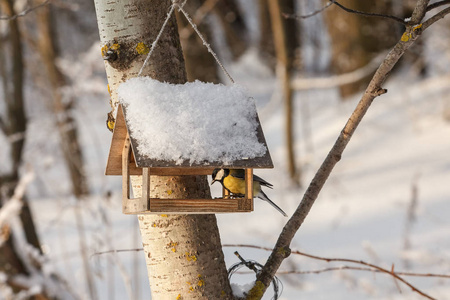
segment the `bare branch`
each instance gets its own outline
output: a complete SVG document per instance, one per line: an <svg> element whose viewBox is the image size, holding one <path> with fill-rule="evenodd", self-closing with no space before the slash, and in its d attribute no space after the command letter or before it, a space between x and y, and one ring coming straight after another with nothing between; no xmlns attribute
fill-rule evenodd
<svg viewBox="0 0 450 300"><path fill-rule="evenodd" d="M107 254L112 254L124 252L138 252L143 251L143 248L136 248L132 249L123 249L113 250L101 251L93 253L90 258L94 257L95 256Z"/></svg>
<svg viewBox="0 0 450 300"><path fill-rule="evenodd" d="M450 0L444 0L442 1L441 1L431 4L427 7L427 12L433 9L441 6L450 4Z"/></svg>
<svg viewBox="0 0 450 300"><path fill-rule="evenodd" d="M346 7L334 0L330 0L330 2L336 5L342 9L347 12L361 15L369 17L378 17L390 19L395 21L406 26L408 23L402 19L398 17L390 15L379 14L375 13L370 13L359 11L352 9Z"/></svg>
<svg viewBox="0 0 450 300"><path fill-rule="evenodd" d="M347 12L361 15L369 17L378 17L390 19L402 24L406 26L412 24L412 25L419 24L421 19L424 17L425 13L434 9L438 7L450 4L450 0L443 0L426 6L426 9L423 14L414 18L408 22L398 17L390 15L381 14L364 12L352 9L345 6L334 0L330 0L327 4L321 8L308 14L304 15L299 15L282 13L283 17L290 19L298 19L296 20L306 19L311 17L322 12L333 4L337 5L340 8ZM446 8L436 15L429 19L430 22L427 27L438 20L442 18L449 13L448 8ZM427 5L429 1L423 1L424 5Z"/></svg>
<svg viewBox="0 0 450 300"><path fill-rule="evenodd" d="M313 270L307 270L301 271L295 270L281 271L277 272L277 275L290 274L318 274L331 271L351 270L358 271L363 271L379 273L386 273L379 270L368 267L357 267L342 265L343 266L325 268L321 269ZM440 274L427 273L423 273L403 272L395 271L394 273L399 276L422 277L430 277L439 278L450 279L450 275ZM252 272L244 272L249 274ZM391 272L388 273L392 274Z"/></svg>
<svg viewBox="0 0 450 300"><path fill-rule="evenodd" d="M428 5L429 1L430 0L418 0L416 5L414 9L412 14L411 19L408 23L410 25L416 25L420 24L424 17L426 13L426 9Z"/></svg>
<svg viewBox="0 0 450 300"><path fill-rule="evenodd" d="M300 77L292 79L291 84L292 88L296 90L306 90L317 89L332 88L351 83L356 82L364 78L373 74L383 60L387 53L383 53L378 55L374 58L367 64L359 69L346 73L327 77L305 78L300 78Z"/></svg>
<svg viewBox="0 0 450 300"><path fill-rule="evenodd" d="M299 20L302 19L306 19L316 15L322 12L333 4L332 2L328 2L326 5L321 8L310 13L305 15L299 15L282 13L283 17L287 18L288 19L295 19Z"/></svg>
<svg viewBox="0 0 450 300"><path fill-rule="evenodd" d="M318 274L327 272L336 271L348 270L369 272L380 273L386 273L379 270L368 267L356 267L345 265L340 266L324 268L320 269L306 270L301 271L297 270L290 270L278 271L276 275L285 275L296 274L300 275L311 274ZM423 277L430 277L439 278L450 279L450 275L440 274L427 273L423 273L401 272L395 271L394 273L400 276ZM240 271L235 274L252 274L255 272L245 271ZM388 274L393 274L390 270ZM359 262L354 262L357 263Z"/></svg>
<svg viewBox="0 0 450 300"><path fill-rule="evenodd" d="M305 219L316 200L321 190L335 166L340 160L345 149L356 130L373 101L376 97L386 92L382 85L390 73L392 69L410 46L414 43L421 34L420 25L412 26L408 25L401 39L388 54L374 75L360 101L339 135L335 143L312 180L294 214L286 224L281 232L276 244L264 267L257 277L257 280L253 289L262 288L264 292L272 280L284 259L288 257L291 253L290 246L292 240ZM429 1L425 0L419 0L413 12L411 19L411 24L419 24L426 12L426 8Z"/></svg>
<svg viewBox="0 0 450 300"><path fill-rule="evenodd" d="M362 260L358 260L342 258L329 258L317 256L309 254L299 251L293 251L290 253L318 260L329 262L342 262L353 263L366 266L370 268L354 268L358 270L371 271L375 271L393 276L396 279L400 281L412 289L412 290L429 299L435 299L417 288L401 277L399 272L394 272L394 267L390 270L386 269L370 263L368 263ZM242 247L259 249L268 251L272 251L272 249L266 247L262 247L253 245L237 244L224 244L223 247ZM412 273L412 276L425 276L430 277L429 274L424 274L418 275L418 273ZM328 271L333 270L344 269L341 267L333 269L332 268L326 269ZM444 275L435 277L439 277L450 278L450 276ZM345 268L350 269L353 267L346 267ZM315 273L319 273L317 270Z"/></svg>
<svg viewBox="0 0 450 300"><path fill-rule="evenodd" d="M4 132L2 133L6 135L8 134L8 132L7 127L4 121L3 122L3 118L0 117L0 131Z"/></svg>
<svg viewBox="0 0 450 300"><path fill-rule="evenodd" d="M35 10L46 5L51 4L49 3L53 0L46 0L40 4L30 8L26 9L20 13L10 16L0 16L0 20L5 20L9 21L14 20L20 17L22 17Z"/></svg>
<svg viewBox="0 0 450 300"><path fill-rule="evenodd" d="M435 15L424 22L423 22L422 26L422 30L424 30L434 23L443 18L450 13L450 7L447 7Z"/></svg>
<svg viewBox="0 0 450 300"><path fill-rule="evenodd" d="M412 289L412 290L429 299L435 299L417 288L401 277L394 271L394 266L391 271L378 266L361 260L357 260L342 258L327 258L313 255L304 253L299 251L293 251L293 253L314 259L321 260L329 262L345 262L354 263L366 266L374 269L380 272L391 275L396 279L400 281Z"/></svg>
<svg viewBox="0 0 450 300"><path fill-rule="evenodd" d="M329 0L329 1L326 5L319 9L308 14L304 15L286 14L282 14L285 18L301 20L302 19L306 19L322 12L333 4L334 4L340 8L347 12L361 15L369 17L379 17L393 20L405 26L409 23L404 20L398 17L390 15L381 14L373 13L369 13L351 9L345 6L334 0Z"/></svg>

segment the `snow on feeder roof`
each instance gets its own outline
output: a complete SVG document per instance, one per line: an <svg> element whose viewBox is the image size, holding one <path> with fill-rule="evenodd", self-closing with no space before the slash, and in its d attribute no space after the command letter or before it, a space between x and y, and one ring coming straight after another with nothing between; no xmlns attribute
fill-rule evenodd
<svg viewBox="0 0 450 300"><path fill-rule="evenodd" d="M215 167L246 168L273 168L273 166L258 117L253 99L247 96L244 88L238 85L225 86L220 84L204 83L199 81L183 84L171 84L159 82L148 77L138 77L121 84L118 89L118 93L120 102L106 171L106 175L122 175L122 151L128 133L136 168L150 167L154 169L153 175L166 174L169 169L185 169L171 174L210 174ZM132 167L131 174L142 174ZM189 173L186 169L196 169Z"/></svg>

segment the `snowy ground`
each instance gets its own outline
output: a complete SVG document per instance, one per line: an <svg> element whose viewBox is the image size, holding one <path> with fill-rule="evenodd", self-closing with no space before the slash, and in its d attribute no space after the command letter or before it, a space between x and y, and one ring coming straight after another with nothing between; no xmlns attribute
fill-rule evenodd
<svg viewBox="0 0 450 300"><path fill-rule="evenodd" d="M409 74L405 67L386 83L389 93L376 99L321 193L311 212L292 243L292 249L330 258L350 258L373 263L388 269L416 272L450 274L450 142L450 123L443 118L443 107L450 102L449 69L439 70L425 82ZM106 129L105 120L109 107L102 61L96 44L80 72L73 72L79 101L77 108L84 153L87 160L86 168L94 195L83 204L83 217L89 249L89 262L95 273L98 299L148 299L150 294L142 251L95 255L100 251L141 248L136 217L121 215L121 178L103 176L111 133ZM59 271L85 299L87 291L79 251L79 245L74 216L75 201L69 198L69 186L60 180L65 177L58 158L56 133L43 132L50 127L47 120L36 113L31 116L27 160L36 171L36 180L30 188L32 206L47 253ZM267 194L291 216L305 191L291 186L287 178L283 130L283 114L282 103L270 98L276 83L273 76L259 62L253 52L249 52L239 63L231 66L230 72L237 82L246 86L256 99L262 124L275 166L274 170L261 170L256 173L275 185ZM296 95L296 147L304 187L308 184L337 137L358 99L340 102L335 90L301 92ZM423 299L387 275L364 271L342 270L301 275L280 275L283 286L282 299ZM286 220L265 202L256 201L254 212L249 214L225 214L217 216L223 244L250 244L272 248ZM438 299L450 299L450 279L404 277L418 288ZM351 264L325 262L293 255L283 263L281 270L310 271ZM228 267L238 261L233 252L237 250L244 258L264 262L269 252L245 248L225 247L224 251ZM237 274L231 279L241 285L253 280L254 276ZM42 154L42 159L34 160L35 150ZM310 126L310 135L304 135L304 126ZM133 287L131 292L126 289L130 280ZM408 210L415 216L408 222ZM105 195L108 191L112 192L111 198ZM406 239L410 245L405 248Z"/></svg>

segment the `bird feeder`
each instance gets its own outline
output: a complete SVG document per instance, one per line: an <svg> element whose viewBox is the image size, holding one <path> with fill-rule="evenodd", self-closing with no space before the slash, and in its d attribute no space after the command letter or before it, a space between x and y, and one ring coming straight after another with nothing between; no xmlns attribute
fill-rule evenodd
<svg viewBox="0 0 450 300"><path fill-rule="evenodd" d="M124 214L156 214L179 213L187 214L218 213L249 212L253 211L253 168L274 168L266 143L259 119L255 111L254 120L257 124L256 129L256 136L258 140L266 149L265 154L250 159L243 157L224 163L220 161L211 161L191 162L186 159L182 161L164 160L151 158L143 154L139 145L140 141L130 129L130 122L127 117L128 110L127 106L119 105L117 110L116 119L105 175L122 175L122 210ZM152 198L150 194L151 186L150 175L169 176L211 175L215 168L245 169L246 195L231 196L227 190L223 189L221 198L207 199L184 199ZM131 192L130 179L134 175L141 175L142 189L141 197L135 198L130 197Z"/></svg>

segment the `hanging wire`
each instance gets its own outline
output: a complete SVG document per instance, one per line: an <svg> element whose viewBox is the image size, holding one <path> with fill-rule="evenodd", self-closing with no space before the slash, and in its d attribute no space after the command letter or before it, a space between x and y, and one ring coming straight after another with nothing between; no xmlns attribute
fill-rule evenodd
<svg viewBox="0 0 450 300"><path fill-rule="evenodd" d="M176 5L181 13L182 12L185 17L202 41L204 46L207 48L209 53L211 53L214 58L224 73L229 79L232 83L236 83L235 82L224 66L221 62L218 57L204 37L200 32L197 27L197 26L192 20L187 12L183 8L187 0L182 1L180 0L172 0L172 4L164 22L154 42L152 43L151 48L138 74L138 78L141 75L143 70L155 48L175 8Z"/></svg>
<svg viewBox="0 0 450 300"><path fill-rule="evenodd" d="M164 22L156 38L153 43L152 42L151 48L138 74L138 78L141 75L144 68L147 63L157 44L171 16L174 10L176 3L174 0L172 4Z"/></svg>
<svg viewBox="0 0 450 300"><path fill-rule="evenodd" d="M258 275L263 267L264 266L255 261L251 260L246 260L236 251L233 253L238 257L241 262L235 264L231 266L228 270L228 277L231 281L231 277L240 269L244 266L253 271ZM272 283L274 294L272 298L272 300L277 300L281 294L283 289L283 286L281 281L275 276L273 277ZM281 286L281 290L280 292L280 288Z"/></svg>
<svg viewBox="0 0 450 300"><path fill-rule="evenodd" d="M202 41L204 46L206 46L208 50L212 55L222 70L232 83L236 83L235 82L224 66L221 62L216 54L212 49L210 45L205 39L198 29L197 26L192 20L188 14L183 8L182 6L178 5L179 11L181 11L187 20L195 31Z"/></svg>

